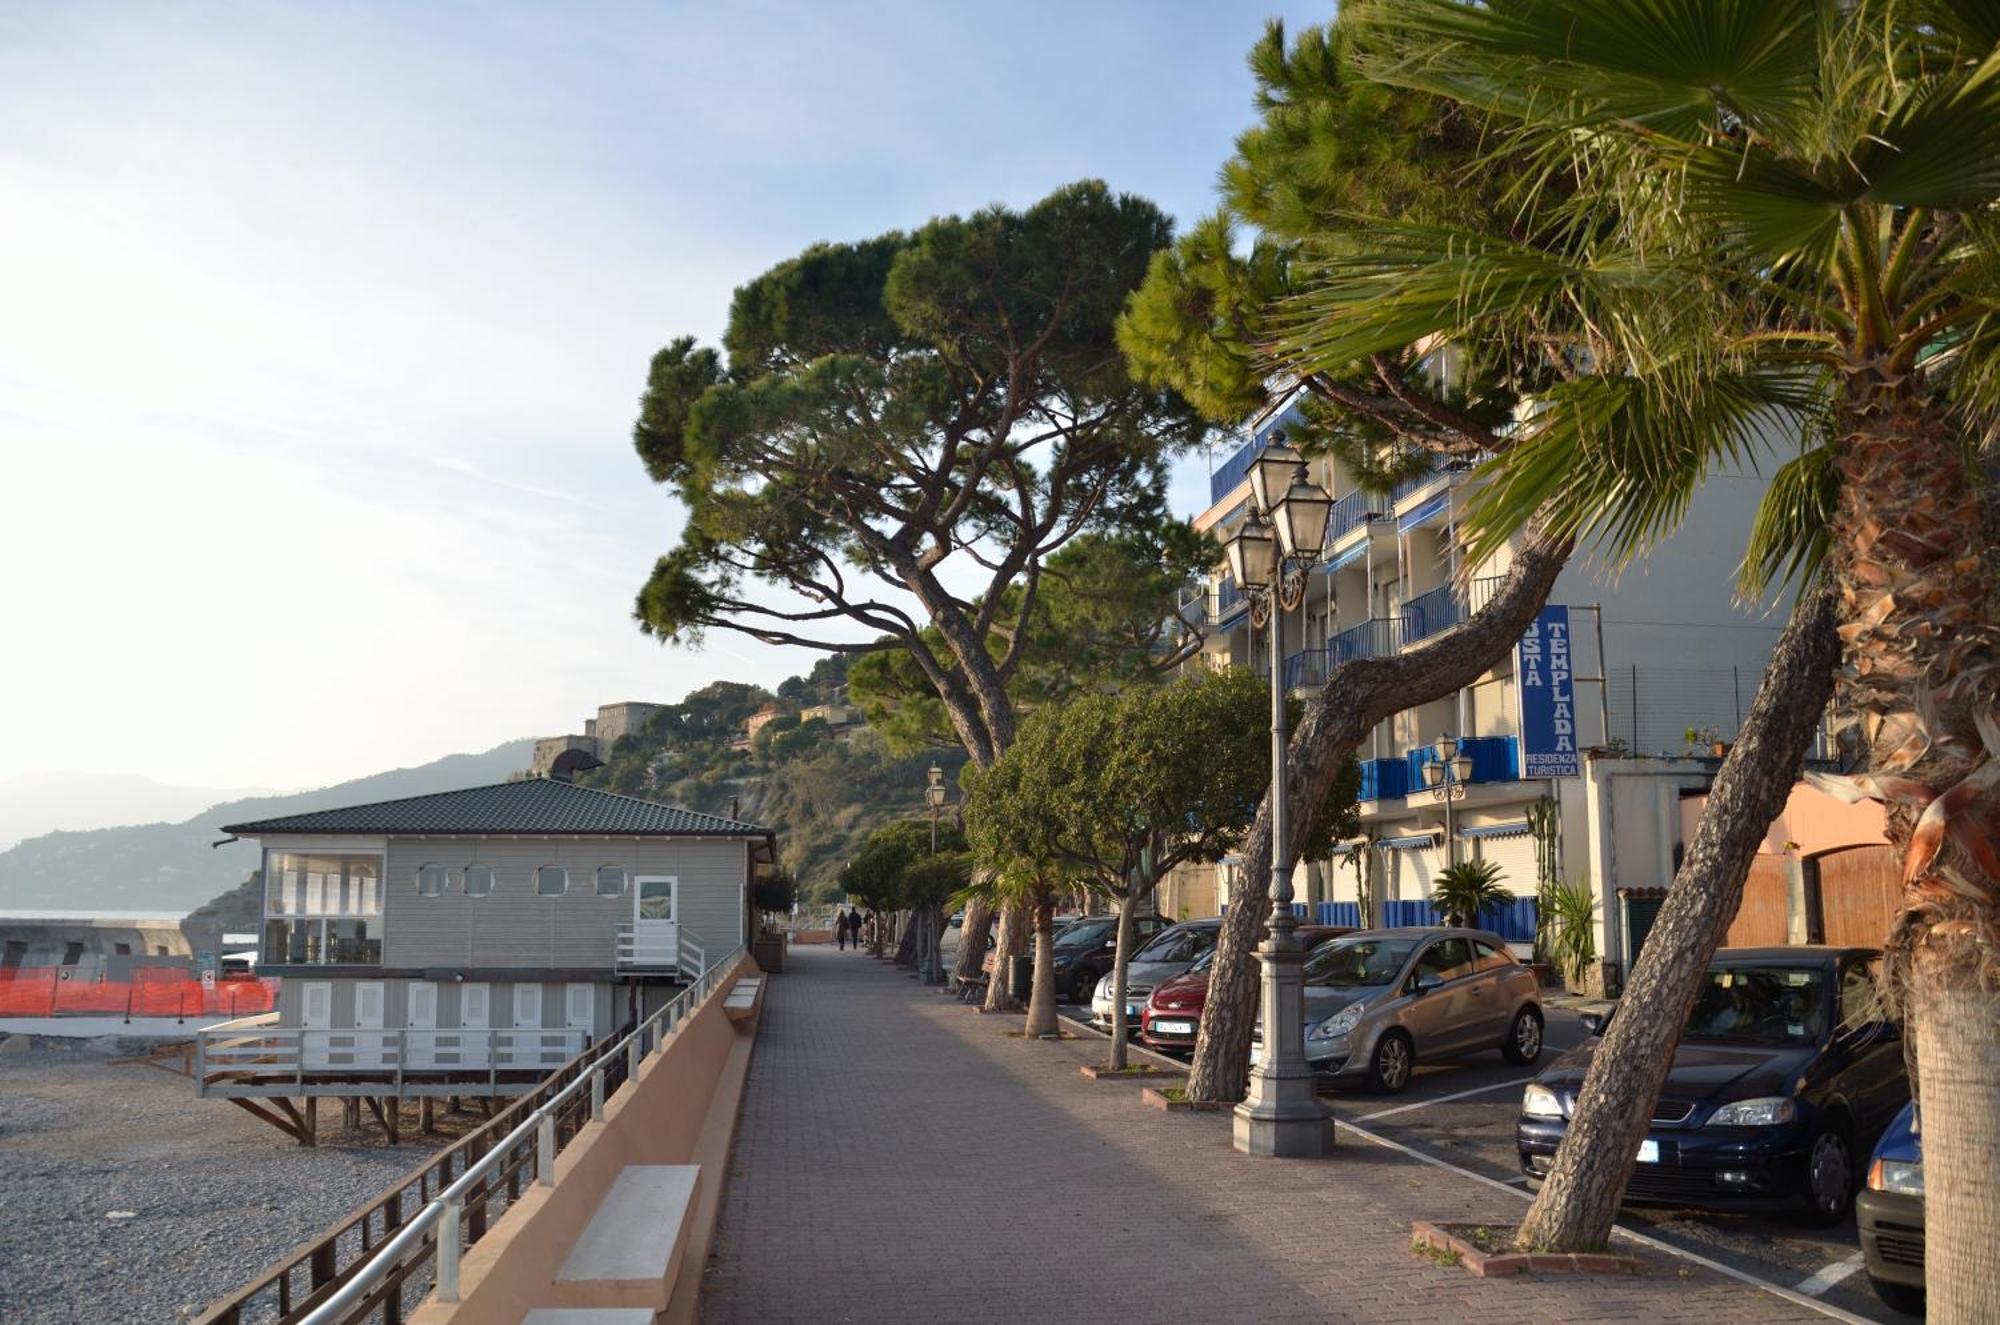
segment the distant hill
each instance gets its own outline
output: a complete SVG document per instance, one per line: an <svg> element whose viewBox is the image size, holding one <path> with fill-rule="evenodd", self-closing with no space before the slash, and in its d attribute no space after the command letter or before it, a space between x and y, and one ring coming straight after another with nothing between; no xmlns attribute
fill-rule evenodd
<svg viewBox="0 0 2000 1325"><path fill-rule="evenodd" d="M49 833L24 840L0 854L0 909L61 907L190 910L243 882L260 864L255 844L242 842L211 849L225 824L496 783L529 766L533 740L516 740L479 754L456 754L417 767L390 771L306 792L234 800L212 805L179 822Z"/></svg>
<svg viewBox="0 0 2000 1325"><path fill-rule="evenodd" d="M0 779L0 851L21 840L47 833L180 820L218 802L268 793L267 789L246 787L211 788L171 785L138 775L53 771L35 771Z"/></svg>

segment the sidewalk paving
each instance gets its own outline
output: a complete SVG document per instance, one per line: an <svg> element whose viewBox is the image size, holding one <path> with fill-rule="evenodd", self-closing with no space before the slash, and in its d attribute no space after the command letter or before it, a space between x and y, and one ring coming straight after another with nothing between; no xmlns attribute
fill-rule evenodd
<svg viewBox="0 0 2000 1325"><path fill-rule="evenodd" d="M981 1016L866 955L808 946L792 948L786 974L770 980L714 1253L704 1280L704 1319L714 1325L784 1322L1010 1322L1048 1319L1417 1322L1817 1321L1825 1317L1771 1294L1661 1255L1641 1278L1542 1276L1486 1281L1411 1253L1411 1220L1516 1221L1526 1206L1506 1194L1348 1135L1326 1161L1255 1161L1232 1152L1228 1115L1165 1114L1141 1105L1135 1084L1087 1082L1077 1068L1102 1056L1101 1040L1031 1043L1018 1037L1020 1018Z"/></svg>

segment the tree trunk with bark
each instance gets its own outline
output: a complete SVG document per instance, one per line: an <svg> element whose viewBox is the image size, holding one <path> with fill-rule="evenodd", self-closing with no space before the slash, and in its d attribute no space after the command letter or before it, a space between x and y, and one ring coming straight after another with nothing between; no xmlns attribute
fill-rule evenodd
<svg viewBox="0 0 2000 1325"><path fill-rule="evenodd" d="M1111 1037L1108 1065L1113 1071L1123 1071L1128 1065L1128 1032L1125 1014L1128 985L1128 969L1136 935L1136 910L1139 898L1129 893L1119 899L1111 989Z"/></svg>
<svg viewBox="0 0 2000 1325"><path fill-rule="evenodd" d="M1013 998L1007 988L1011 960L1026 951L1028 935L1028 917L1024 906L1017 902L1007 902L1001 909L991 977L986 992L984 1008L989 1013L1022 1011L1019 1001Z"/></svg>
<svg viewBox="0 0 2000 1325"><path fill-rule="evenodd" d="M966 904L964 920L950 975L963 983L976 981L981 973L987 950L987 943L996 913L989 902L981 898L974 898Z"/></svg>
<svg viewBox="0 0 2000 1325"><path fill-rule="evenodd" d="M1342 769L1375 725L1400 710L1447 695L1473 682L1508 654L1545 602L1570 553L1570 542L1535 535L1520 552L1494 597L1459 629L1399 656L1341 663L1309 703L1288 747L1290 841L1284 845L1289 870ZM1240 853L1250 866L1234 893L1219 938L1187 1088L1189 1099L1205 1102L1240 1101L1247 1086L1249 1040L1256 1020L1257 971L1254 953L1270 909L1271 794L1268 790Z"/></svg>
<svg viewBox="0 0 2000 1325"><path fill-rule="evenodd" d="M1053 923L1054 901L1052 890L1045 886L1039 886L1034 907L1034 960L1032 989L1024 1033L1030 1039L1055 1038L1060 1035L1054 967Z"/></svg>
<svg viewBox="0 0 2000 1325"><path fill-rule="evenodd" d="M912 910L905 913L895 959L897 965L912 968L916 966L919 954L918 938L920 926L917 922L918 911Z"/></svg>
<svg viewBox="0 0 2000 1325"><path fill-rule="evenodd" d="M1830 696L1839 649L1832 593L1815 591L1798 605L1778 642L1743 727L1720 768L1699 823L1601 1043L1595 1052L1554 1164L1518 1233L1519 1246L1531 1251L1596 1251L1606 1243L1687 1018L1717 948L1736 915L1751 865L1771 823L1786 802Z"/></svg>
<svg viewBox="0 0 2000 1325"><path fill-rule="evenodd" d="M2000 1195L1992 1183L2000 1162L2000 1055L1995 1052L1996 1030L2000 1030L2000 998L1987 984L1965 978L1991 959L1979 951L1953 953L1934 940L1917 957L1909 978L1916 1056L1922 1065L1921 1098L1926 1208L1924 1246L1928 1320L1934 1325L1986 1325L2000 1317L2000 1280L1995 1280L1993 1230L2000 1225ZM1950 1137L1949 1162L1940 1162L1933 1137ZM1955 1212L1953 1218L1938 1218L1939 1209Z"/></svg>

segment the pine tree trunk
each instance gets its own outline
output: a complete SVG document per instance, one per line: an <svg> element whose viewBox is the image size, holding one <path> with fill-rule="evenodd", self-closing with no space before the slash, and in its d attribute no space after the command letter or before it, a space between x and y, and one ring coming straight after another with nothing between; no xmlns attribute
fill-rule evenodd
<svg viewBox="0 0 2000 1325"><path fill-rule="evenodd" d="M1034 963L1031 995L1024 1034L1029 1038L1055 1038L1060 1036L1054 968L1053 933L1054 898L1050 889L1044 887L1037 890L1039 896L1034 909Z"/></svg>
<svg viewBox="0 0 2000 1325"><path fill-rule="evenodd" d="M967 904L958 945L955 950L953 967L950 975L961 982L976 981L982 970L987 948L987 942L995 917L994 909L986 900L975 898Z"/></svg>
<svg viewBox="0 0 2000 1325"><path fill-rule="evenodd" d="M984 1007L989 1013L1021 1011L1020 1004L1009 994L1008 982L1011 959L1026 951L1028 932L1028 919L1025 908L1020 902L1008 902L1001 908L992 975L987 988Z"/></svg>
<svg viewBox="0 0 2000 1325"><path fill-rule="evenodd" d="M1553 1167L1519 1231L1520 1246L1533 1251L1595 1251L1606 1243L1689 1011L1717 947L1737 914L1749 869L1773 819L1785 804L1832 690L1838 648L1832 594L1816 593L1797 607L1776 647L1742 730L1722 764L1696 830L1605 1035L1595 1053Z"/></svg>
<svg viewBox="0 0 2000 1325"><path fill-rule="evenodd" d="M2000 1022L2000 995L1963 977L1982 960L1978 952L1949 955L1932 974L1921 957L1908 995L1921 1065L1921 1115L1925 1181L1925 1269L1928 1321L1933 1325L1988 1325L2000 1317L2000 1277L1996 1277L1993 1231L2000 1223L2000 1192L1993 1179L2000 1170L2000 1056L1993 1047ZM1932 1138L1949 1137L1953 1159L1940 1162ZM1949 1219L1938 1216L1939 1209L1955 1212Z"/></svg>
<svg viewBox="0 0 2000 1325"><path fill-rule="evenodd" d="M915 923L916 911L912 910L904 913L895 961L898 966L915 968L918 956L918 934L919 926Z"/></svg>
<svg viewBox="0 0 2000 1325"><path fill-rule="evenodd" d="M1128 1032L1125 1014L1128 984L1128 966L1134 947L1138 898L1129 893L1119 899L1113 972L1111 984L1112 1006L1111 1020L1112 1026L1108 1065L1114 1071L1123 1071L1128 1065Z"/></svg>
<svg viewBox="0 0 2000 1325"><path fill-rule="evenodd" d="M1569 556L1569 542L1535 537L1521 549L1503 583L1488 604L1452 633L1396 657L1355 660L1339 665L1310 703L1288 746L1288 822L1292 827L1285 857L1289 869L1339 775L1375 725L1400 710L1447 695L1470 683L1507 656L1542 606ZM1241 1099L1247 1087L1250 1035L1255 1024L1258 969L1254 954L1270 910L1271 802L1269 789L1241 849L1247 867L1222 925L1186 1092L1192 1101L1233 1102Z"/></svg>

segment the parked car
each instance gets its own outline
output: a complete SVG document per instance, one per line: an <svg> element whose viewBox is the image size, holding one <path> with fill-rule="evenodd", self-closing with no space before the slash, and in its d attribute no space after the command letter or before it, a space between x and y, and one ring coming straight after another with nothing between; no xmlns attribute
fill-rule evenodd
<svg viewBox="0 0 2000 1325"><path fill-rule="evenodd" d="M1898 1311L1921 1316L1925 1308L1924 1251L1924 1181L1917 1105L1913 1102L1905 1106L1876 1142L1856 1204L1856 1216L1866 1268L1873 1289L1883 1303Z"/></svg>
<svg viewBox="0 0 2000 1325"><path fill-rule="evenodd" d="M1909 1098L1899 1029L1883 1012L1875 979L1880 954L1871 949L1800 946L1719 951L1697 996L1626 1189L1627 1202L1718 1209L1781 1209L1795 1206L1808 1222L1832 1225L1847 1216L1862 1172L1856 1156L1866 1154ZM1526 1088L1516 1135L1520 1157L1531 1188L1548 1170L1595 1048L1594 1040L1568 1053ZM1598 1034L1612 1013L1586 1014L1585 1025Z"/></svg>
<svg viewBox="0 0 2000 1325"><path fill-rule="evenodd" d="M1206 1002L1210 969L1216 950L1210 947L1187 971L1156 986L1146 1003L1142 1016L1139 1035L1142 1042L1159 1051L1176 1054L1191 1053L1194 1047L1199 1020ZM1294 930L1303 946L1309 950L1330 939L1354 932L1353 927L1303 925Z"/></svg>
<svg viewBox="0 0 2000 1325"><path fill-rule="evenodd" d="M1115 948L1116 916L1057 917L1052 932L1055 982L1059 1001L1077 1003L1086 1002L1099 972L1109 968ZM1157 916L1135 917L1136 934L1142 943L1167 926L1168 922ZM989 942L989 949L983 964L984 971L990 978L997 962L996 944ZM1032 955L1032 937L1027 952Z"/></svg>
<svg viewBox="0 0 2000 1325"><path fill-rule="evenodd" d="M1537 1061L1541 1052L1544 1021L1535 974L1511 956L1504 938L1487 931L1460 928L1408 927L1357 932L1318 946L1304 964L1305 1058L1316 1074L1327 1080L1360 1080L1381 1093L1398 1093L1408 1086L1415 1063L1498 1048L1510 1063L1525 1065Z"/></svg>
<svg viewBox="0 0 2000 1325"><path fill-rule="evenodd" d="M1146 1002L1157 985L1187 970L1196 960L1215 946L1223 921L1218 917L1179 923L1163 930L1134 954L1127 967L1127 998L1124 1013L1128 1028L1138 1030ZM1102 1029L1111 1028L1113 1011L1108 960L1107 973L1097 981L1091 1003L1091 1023Z"/></svg>

